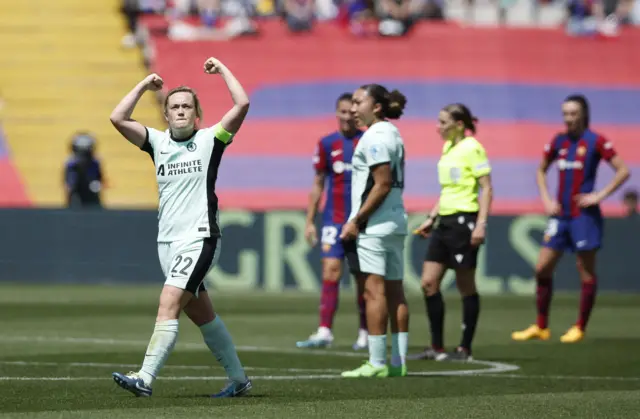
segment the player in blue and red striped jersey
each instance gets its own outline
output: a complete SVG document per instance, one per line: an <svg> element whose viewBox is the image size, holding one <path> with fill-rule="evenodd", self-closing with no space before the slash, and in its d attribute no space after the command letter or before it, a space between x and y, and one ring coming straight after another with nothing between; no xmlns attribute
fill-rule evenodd
<svg viewBox="0 0 640 419"><path fill-rule="evenodd" d="M564 251L568 250L576 253L578 270L581 281L581 297L578 321L559 339L564 343L573 343L582 340L595 300L597 284L596 267L596 253L601 246L603 231L603 219L599 203L620 187L629 177L629 170L609 141L589 128L590 117L588 101L581 95L568 96L561 107L567 131L559 134L546 146L543 159L537 173L537 182L546 211L550 217L544 236L544 244L540 251L535 273L537 284L537 323L524 330L511 333L515 341L535 339L547 340L551 337L548 325L549 308L552 295L552 274ZM612 181L599 191L595 187L598 164L602 159L606 160L616 172ZM559 173L559 182L557 200L550 197L546 184L546 173L550 164L556 160Z"/></svg>
<svg viewBox="0 0 640 419"><path fill-rule="evenodd" d="M352 93L344 93L338 99L336 105L336 115L339 126L339 130L322 138L318 144L313 160L316 173L312 190L309 199L305 236L311 245L317 244L317 234L314 221L326 182L327 190L325 205L322 217L321 243L322 249L322 288L319 312L320 316L319 329L306 340L297 342L298 347L303 348L328 347L333 341L332 325L338 305L339 288L343 270L344 249L339 237L342 227L346 222L351 210L351 161L355 147L363 132L358 129L354 118L350 111L352 102ZM359 284L357 289L360 323L357 342L352 346L355 350L367 348L367 332L363 293L363 284Z"/></svg>

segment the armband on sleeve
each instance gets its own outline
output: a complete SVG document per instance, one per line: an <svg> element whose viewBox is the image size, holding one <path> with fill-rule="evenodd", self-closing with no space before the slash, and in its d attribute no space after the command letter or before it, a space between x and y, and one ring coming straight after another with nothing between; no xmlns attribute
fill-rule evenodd
<svg viewBox="0 0 640 419"><path fill-rule="evenodd" d="M226 144L229 144L232 140L234 136L235 135L225 130L220 123L219 123L215 125L213 129L215 137L216 138L222 142Z"/></svg>

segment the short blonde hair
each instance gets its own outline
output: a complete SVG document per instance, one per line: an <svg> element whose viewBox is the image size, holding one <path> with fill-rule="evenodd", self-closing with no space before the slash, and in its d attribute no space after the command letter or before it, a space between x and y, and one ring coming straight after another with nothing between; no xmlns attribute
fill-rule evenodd
<svg viewBox="0 0 640 419"><path fill-rule="evenodd" d="M191 93L193 98L196 112L196 116L202 120L203 114L199 99L195 91L191 88L187 86L180 86L170 90L165 97L163 109L165 114L167 113L168 100L173 94L182 92L186 92Z"/></svg>

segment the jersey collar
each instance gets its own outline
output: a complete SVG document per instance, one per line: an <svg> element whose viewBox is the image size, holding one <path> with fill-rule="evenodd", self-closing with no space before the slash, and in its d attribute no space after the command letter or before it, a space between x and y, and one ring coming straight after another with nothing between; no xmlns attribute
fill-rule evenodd
<svg viewBox="0 0 640 419"><path fill-rule="evenodd" d="M170 137L172 141L180 143L188 141L192 139L196 134L198 130L199 129L195 129L191 135L182 139L175 138L172 134L170 128L169 131Z"/></svg>

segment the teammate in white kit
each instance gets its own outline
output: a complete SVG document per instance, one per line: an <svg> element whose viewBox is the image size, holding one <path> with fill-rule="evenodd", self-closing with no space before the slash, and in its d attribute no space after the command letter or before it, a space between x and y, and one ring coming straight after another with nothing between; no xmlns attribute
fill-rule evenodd
<svg viewBox="0 0 640 419"><path fill-rule="evenodd" d="M368 127L356 147L352 161L351 214L339 237L345 241L345 251L351 270L365 282L365 294L368 335L369 360L356 370L343 372L342 377L372 377L407 376L407 370L405 361L408 347L408 309L403 289L404 243L407 232L407 216L403 201L405 153L403 140L397 128L386 119L398 119L402 114L407 99L397 89L390 93L383 86L371 84L360 87L354 94L352 110L359 125ZM391 323L392 349L391 366L387 367L386 346L387 322Z"/></svg>
<svg viewBox="0 0 640 419"><path fill-rule="evenodd" d="M252 385L244 371L231 338L223 322L215 312L203 281L207 273L216 263L220 253L221 235L218 223L218 201L214 190L221 156L239 129L249 109L249 99L243 88L228 68L215 58L209 58L203 66L206 74L219 74L226 83L234 104L218 123L209 128L198 128L197 122L203 118L198 96L189 87L178 87L168 92L164 102L164 112L169 128L165 132L144 126L131 118L135 106L146 90L156 91L162 89L163 81L157 74L149 75L124 97L111 114L111 122L126 139L150 155L155 165L159 195L159 217L158 250L161 266L166 279L160 297L155 327L141 369L127 374L113 372L113 378L118 385L138 396L151 396L153 383L176 343L178 332L178 318L182 311L200 328L206 345L223 366L229 378L228 384L213 397L235 397L247 394Z"/></svg>

